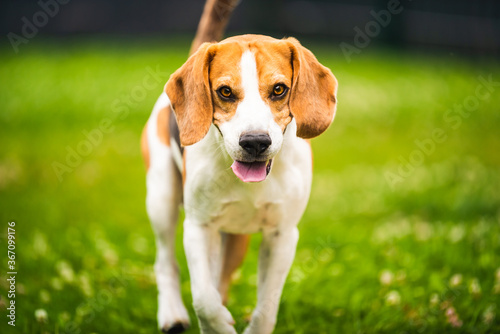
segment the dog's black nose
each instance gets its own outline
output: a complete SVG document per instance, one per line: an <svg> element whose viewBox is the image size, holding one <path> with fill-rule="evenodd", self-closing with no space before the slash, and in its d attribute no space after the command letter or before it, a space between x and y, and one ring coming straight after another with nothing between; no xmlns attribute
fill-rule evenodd
<svg viewBox="0 0 500 334"><path fill-rule="evenodd" d="M271 145L272 141L270 137L267 133L263 132L247 132L242 134L239 140L239 145L247 152L253 157L256 157L261 154Z"/></svg>

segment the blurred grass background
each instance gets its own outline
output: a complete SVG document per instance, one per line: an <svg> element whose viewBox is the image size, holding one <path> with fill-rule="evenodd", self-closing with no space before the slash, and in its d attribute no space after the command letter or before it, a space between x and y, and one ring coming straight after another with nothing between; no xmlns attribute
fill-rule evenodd
<svg viewBox="0 0 500 334"><path fill-rule="evenodd" d="M500 333L500 135L500 86L492 86L491 94L477 105L455 130L444 118L447 111L476 93L480 76L500 82L500 68L494 59L463 59L447 53L429 55L369 47L347 63L335 44L303 42L340 80L337 118L329 131L313 141L315 175L310 203L300 225L301 236L295 261L284 290L276 333ZM185 61L191 38L128 40L117 38L66 40L35 39L17 56L4 48L0 53L0 193L1 251L7 253L7 221L16 221L17 320L14 332L5 318L0 323L0 333L154 333L156 329L156 289L153 268L155 248L153 235L145 211L145 173L139 149L140 132L167 77ZM229 304L239 332L243 331L255 301L257 248L260 236L255 236L243 268L237 272ZM407 161L418 148L414 140L426 141L438 127L446 136L410 173L393 184L388 179L388 173L397 174L401 157ZM84 131L96 130L104 119L110 121L112 130L102 134L102 140L58 178L53 162L67 165L68 150L75 150L87 140ZM183 295L193 323L190 333L198 332L192 306L186 262L180 241L177 245L181 272ZM0 307L5 312L7 259L2 256ZM143 82L153 71L163 80ZM178 240L183 232L179 223Z"/></svg>

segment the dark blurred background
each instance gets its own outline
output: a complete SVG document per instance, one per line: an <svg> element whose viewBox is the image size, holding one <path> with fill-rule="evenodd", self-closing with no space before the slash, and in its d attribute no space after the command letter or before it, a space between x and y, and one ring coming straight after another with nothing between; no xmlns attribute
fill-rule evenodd
<svg viewBox="0 0 500 334"><path fill-rule="evenodd" d="M405 9L399 14L391 16L391 23L376 36L376 42L403 48L421 47L457 50L470 54L497 55L500 48L500 0L444 0L439 1L425 0L401 0L401 6ZM59 0L59 11L65 15L55 15L40 29L39 34L48 35L71 36L75 34L165 34L193 33L196 27L203 8L204 0L186 0L180 1L158 0ZM311 38L330 38L334 41L353 41L356 25L363 31L367 22L374 20L370 12L387 9L389 0L373 0L333 1L253 0L242 1L236 10L229 26L229 34L254 32L267 34L277 37L289 35ZM3 1L0 6L0 31L5 36L10 32L21 34L24 16L33 23L33 17L42 7L38 1L19 0L7 2ZM57 0L42 0L41 3L49 3Z"/></svg>

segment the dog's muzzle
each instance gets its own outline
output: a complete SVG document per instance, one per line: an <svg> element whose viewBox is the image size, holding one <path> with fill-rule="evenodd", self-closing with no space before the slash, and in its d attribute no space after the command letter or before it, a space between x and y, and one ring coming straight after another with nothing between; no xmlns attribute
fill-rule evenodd
<svg viewBox="0 0 500 334"><path fill-rule="evenodd" d="M260 131L253 131L251 132L247 132L242 134L239 140L239 144L246 153L246 161L235 161L231 167L236 176L245 182L259 182L265 180L271 169L272 159L266 159L263 155L272 143L272 141L268 133Z"/></svg>

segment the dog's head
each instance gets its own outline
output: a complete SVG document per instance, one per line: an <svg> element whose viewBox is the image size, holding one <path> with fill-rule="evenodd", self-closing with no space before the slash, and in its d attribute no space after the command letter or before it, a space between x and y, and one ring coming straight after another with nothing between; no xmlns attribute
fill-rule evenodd
<svg viewBox="0 0 500 334"><path fill-rule="evenodd" d="M226 151L234 161L232 168L236 175L245 182L263 181L269 173L273 157L281 150L285 129L294 118L297 126L296 136L304 138L311 138L317 136L326 130L333 120L336 107L337 82L330 70L319 63L313 54L293 38L279 40L269 37L254 35L245 35L229 38L219 43L205 43L190 57L184 65L171 76L165 87L175 113L179 128L181 144L185 146L194 144L204 138L212 123L217 126L223 138Z"/></svg>

